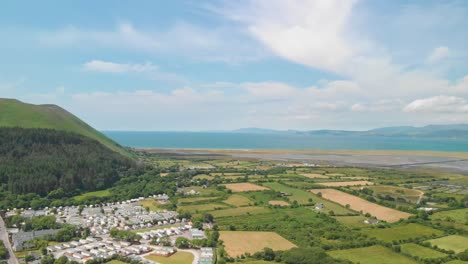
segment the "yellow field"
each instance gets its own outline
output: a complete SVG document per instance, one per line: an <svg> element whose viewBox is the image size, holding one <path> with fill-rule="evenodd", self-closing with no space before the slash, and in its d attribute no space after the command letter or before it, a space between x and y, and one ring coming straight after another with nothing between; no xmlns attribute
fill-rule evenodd
<svg viewBox="0 0 468 264"><path fill-rule="evenodd" d="M252 202L251 200L246 197L245 197L241 195L233 194L235 195L232 195L227 199L223 201L224 203L229 204L235 206L245 206Z"/></svg>
<svg viewBox="0 0 468 264"><path fill-rule="evenodd" d="M289 206L289 203L285 201L279 200L272 200L268 202L270 205L279 206Z"/></svg>
<svg viewBox="0 0 468 264"><path fill-rule="evenodd" d="M250 183L234 183L232 184L225 184L226 188L231 190L234 192L240 192L259 191L268 190L268 188L254 184Z"/></svg>
<svg viewBox="0 0 468 264"><path fill-rule="evenodd" d="M345 206L349 204L350 208L356 211L361 211L364 213L368 213L376 217L381 220L384 220L388 222L396 222L400 219L405 219L412 215L411 214L382 206L368 201L355 196L337 190L331 189L316 189L310 191L316 194L321 193L323 198L330 200Z"/></svg>
<svg viewBox="0 0 468 264"><path fill-rule="evenodd" d="M375 184L369 181L348 181L346 182L321 182L316 184L332 187L347 186L356 186L369 185L373 185Z"/></svg>
<svg viewBox="0 0 468 264"><path fill-rule="evenodd" d="M245 253L253 254L254 253L262 250L266 247L270 248L274 250L287 250L297 246L285 239L276 233L272 232L264 232L242 231L220 231L220 240L224 241L225 249L229 256L234 257L239 256Z"/></svg>

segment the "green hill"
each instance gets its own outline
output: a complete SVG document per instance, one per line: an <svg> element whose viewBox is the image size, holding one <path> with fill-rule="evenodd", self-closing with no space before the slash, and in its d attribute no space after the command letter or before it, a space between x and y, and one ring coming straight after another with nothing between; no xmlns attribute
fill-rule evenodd
<svg viewBox="0 0 468 264"><path fill-rule="evenodd" d="M54 105L36 105L24 103L14 99L0 99L0 127L40 128L45 128L76 133L96 140L112 150L128 156L130 155L126 150L110 139L81 120L61 107Z"/></svg>

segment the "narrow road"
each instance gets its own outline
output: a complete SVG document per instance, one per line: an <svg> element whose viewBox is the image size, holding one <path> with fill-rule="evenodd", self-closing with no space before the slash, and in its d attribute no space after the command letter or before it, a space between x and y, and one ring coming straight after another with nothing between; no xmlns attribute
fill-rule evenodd
<svg viewBox="0 0 468 264"><path fill-rule="evenodd" d="M2 218L0 216L0 239L3 240L4 243L9 253L9 259L7 260L8 264L19 264L19 263L13 251L10 243L8 238L8 234L6 229L5 224Z"/></svg>

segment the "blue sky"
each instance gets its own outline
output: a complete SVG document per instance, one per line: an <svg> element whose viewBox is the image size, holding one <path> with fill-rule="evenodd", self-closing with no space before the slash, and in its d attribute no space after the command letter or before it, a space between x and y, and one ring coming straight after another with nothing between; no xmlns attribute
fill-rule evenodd
<svg viewBox="0 0 468 264"><path fill-rule="evenodd" d="M10 97L33 103L55 103L72 112L96 128L106 130L210 130L256 127L280 129L364 129L383 126L458 123L468 122L468 3L463 1L303 0L248 0L238 1L4 1L0 10L0 97Z"/></svg>

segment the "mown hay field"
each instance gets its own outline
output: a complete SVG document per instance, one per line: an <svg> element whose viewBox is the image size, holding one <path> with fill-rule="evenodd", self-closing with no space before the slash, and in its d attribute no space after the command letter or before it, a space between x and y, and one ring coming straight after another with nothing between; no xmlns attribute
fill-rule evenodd
<svg viewBox="0 0 468 264"><path fill-rule="evenodd" d="M334 187L351 186L361 186L370 185L374 185L374 183L369 181L347 181L343 182L321 182L316 184L318 184L330 187Z"/></svg>
<svg viewBox="0 0 468 264"><path fill-rule="evenodd" d="M240 192L259 191L268 190L268 188L254 184L250 183L234 183L230 184L227 184L225 185L227 189L231 190L234 192Z"/></svg>
<svg viewBox="0 0 468 264"><path fill-rule="evenodd" d="M218 238L224 242L225 249L229 256L234 257L239 256L245 253L253 254L254 253L262 250L266 247L270 248L274 250L287 250L296 247L294 244L274 232L266 232L244 231L220 231L220 238Z"/></svg>
<svg viewBox="0 0 468 264"><path fill-rule="evenodd" d="M353 195L342 192L337 190L331 189L316 189L310 191L316 194L321 193L322 197L338 203L345 206L349 204L350 208L356 211L360 211L371 214L381 220L384 220L388 222L396 222L401 219L405 219L412 215L411 214L382 206L365 200Z"/></svg>

